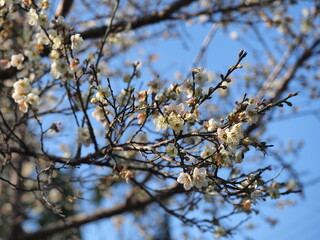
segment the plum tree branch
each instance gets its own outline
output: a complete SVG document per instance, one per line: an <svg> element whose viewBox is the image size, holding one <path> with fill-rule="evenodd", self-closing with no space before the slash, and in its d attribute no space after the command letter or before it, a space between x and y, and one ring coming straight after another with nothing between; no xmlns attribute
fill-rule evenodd
<svg viewBox="0 0 320 240"><path fill-rule="evenodd" d="M149 205L155 202L167 199L177 194L185 192L184 188L177 184L176 184L170 188L166 189L151 197L150 195L146 195L142 197L130 197L121 203L107 209L99 210L94 213L89 215L81 214L76 215L68 218L63 221L51 224L35 232L25 234L17 238L19 240L31 240L42 239L50 235L51 236L60 232L73 228L79 227L83 225L103 219L112 217L124 213L143 209Z"/></svg>

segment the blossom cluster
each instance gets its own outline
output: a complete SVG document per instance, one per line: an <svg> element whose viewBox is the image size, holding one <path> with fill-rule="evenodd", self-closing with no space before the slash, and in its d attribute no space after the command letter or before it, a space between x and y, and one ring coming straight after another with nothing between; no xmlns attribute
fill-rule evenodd
<svg viewBox="0 0 320 240"><path fill-rule="evenodd" d="M186 190L190 190L194 185L197 188L201 188L209 186L208 185L208 181L206 178L207 175L206 170L204 167L199 168L195 167L193 171L192 178L189 173L181 172L177 180L179 183L183 184L183 185Z"/></svg>
<svg viewBox="0 0 320 240"><path fill-rule="evenodd" d="M56 79L60 78L65 79L73 72L77 71L80 61L69 56L66 50L74 51L79 49L83 43L83 39L80 34L75 34L69 30L69 24L65 22L64 18L60 16L52 20L50 25L48 16L46 12L49 3L46 1L42 1L41 8L37 9L27 3L29 1L24 1L24 5L28 11L26 15L30 26L35 28L35 37L24 51L24 53L14 54L11 57L10 66L24 73L24 69L33 69L36 76L42 75L46 64L40 65L40 54L45 48L50 49L50 74ZM13 98L18 104L21 111L26 112L28 109L28 104L32 106L35 109L39 102L39 97L34 89L31 89L30 81L26 78L19 80L14 86ZM0 6L9 6L17 2L13 1L7 1L3 2L0 2ZM66 41L68 37L70 41Z"/></svg>
<svg viewBox="0 0 320 240"><path fill-rule="evenodd" d="M36 91L36 90L31 91L31 82L29 78L23 78L14 83L13 87L14 89L12 96L12 97L18 105L20 110L24 113L28 111L28 106L30 106L35 111L39 103L39 97Z"/></svg>

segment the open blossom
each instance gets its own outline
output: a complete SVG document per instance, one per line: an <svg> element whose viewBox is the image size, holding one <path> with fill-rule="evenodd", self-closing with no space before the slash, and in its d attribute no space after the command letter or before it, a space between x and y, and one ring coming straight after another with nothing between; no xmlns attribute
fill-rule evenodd
<svg viewBox="0 0 320 240"><path fill-rule="evenodd" d="M192 124L198 121L200 121L199 116L199 111L198 109L196 110L192 113L191 113L187 111L185 117L185 118L187 121L187 122Z"/></svg>
<svg viewBox="0 0 320 240"><path fill-rule="evenodd" d="M16 82L15 82L13 86L14 90L12 97L18 105L20 110L23 112L27 112L28 110L28 103L35 110L39 103L39 97L36 93L32 92L30 92L31 90L30 80L27 78L23 78Z"/></svg>
<svg viewBox="0 0 320 240"><path fill-rule="evenodd" d="M83 39L80 34L74 34L76 35L72 35L71 38L71 49L76 50L74 49L78 49L80 48L82 43L83 43Z"/></svg>
<svg viewBox="0 0 320 240"><path fill-rule="evenodd" d="M232 164L231 163L230 154L225 148L222 144L221 146L221 149L219 150L219 154L221 157L221 164L226 165Z"/></svg>
<svg viewBox="0 0 320 240"><path fill-rule="evenodd" d="M204 167L198 168L196 167L193 172L193 182L194 186L198 188L207 187L208 185L208 181L206 179L206 174L207 176L206 169Z"/></svg>
<svg viewBox="0 0 320 240"><path fill-rule="evenodd" d="M216 148L214 146L210 146L206 145L205 147L204 145L204 148L200 155L202 157L200 158L206 159L213 155L216 151Z"/></svg>
<svg viewBox="0 0 320 240"><path fill-rule="evenodd" d="M220 123L216 121L212 118L206 123L205 127L206 125L207 129L207 130L211 132L212 131L214 131L218 129L221 125Z"/></svg>
<svg viewBox="0 0 320 240"><path fill-rule="evenodd" d="M32 26L36 25L38 21L38 15L35 9L31 8L27 14L29 24Z"/></svg>
<svg viewBox="0 0 320 240"><path fill-rule="evenodd" d="M267 188L267 192L269 193L271 199L276 199L280 198L280 192L279 194L278 184L276 182L272 182L270 186L270 187Z"/></svg>
<svg viewBox="0 0 320 240"><path fill-rule="evenodd" d="M179 86L179 90L181 93L185 93L187 96L187 98L191 98L193 95L193 85L191 80L189 79L187 79L183 84Z"/></svg>
<svg viewBox="0 0 320 240"><path fill-rule="evenodd" d="M225 140L226 143L232 146L240 145L239 144L241 140L242 140L244 136L242 131L241 124L239 123L233 126L231 130L228 129L224 132L226 132L227 138Z"/></svg>
<svg viewBox="0 0 320 240"><path fill-rule="evenodd" d="M12 95L12 97L17 103L21 101L26 99L27 94L30 92L31 88L30 83L29 85L29 80L28 78L24 78L14 83L13 88L14 86L14 91Z"/></svg>
<svg viewBox="0 0 320 240"><path fill-rule="evenodd" d="M154 80L147 83L148 88L149 86L148 93L149 94L154 93L158 93L160 90L161 89L163 88L163 83L161 83L161 82L158 78Z"/></svg>
<svg viewBox="0 0 320 240"><path fill-rule="evenodd" d="M91 142L91 138L90 136L89 129L86 127L79 127L78 130L78 141L80 144L84 144L85 146L89 146Z"/></svg>
<svg viewBox="0 0 320 240"><path fill-rule="evenodd" d="M217 129L218 139L221 144L225 143L225 142L227 139L227 134L223 129L219 128Z"/></svg>
<svg viewBox="0 0 320 240"><path fill-rule="evenodd" d="M41 11L38 17L37 23L42 26L46 26L48 23L48 17L45 11Z"/></svg>
<svg viewBox="0 0 320 240"><path fill-rule="evenodd" d="M178 105L174 103L171 103L167 106L165 106L164 111L167 113L172 113L172 112L176 114L183 114L185 107L183 103L178 104Z"/></svg>
<svg viewBox="0 0 320 240"><path fill-rule="evenodd" d="M215 229L214 234L214 238L220 238L224 236L226 236L227 233L225 229L221 226L220 226L216 228Z"/></svg>
<svg viewBox="0 0 320 240"><path fill-rule="evenodd" d="M53 43L52 48L52 49L57 50L57 49L61 49L63 45L62 44L63 40L62 42L62 37L57 34L59 33L55 30L53 29L49 29L51 30L48 30L49 37Z"/></svg>
<svg viewBox="0 0 320 240"><path fill-rule="evenodd" d="M55 23L55 27L62 28L68 28L69 26L70 25L66 22L64 17L62 16L58 16L55 20L53 20L54 25Z"/></svg>
<svg viewBox="0 0 320 240"><path fill-rule="evenodd" d="M96 97L99 101L103 103L107 103L106 99L111 96L111 94L108 87L104 87L98 86L97 89Z"/></svg>
<svg viewBox="0 0 320 240"><path fill-rule="evenodd" d="M50 41L46 34L43 32L39 32L35 34L35 39L37 43L37 44L48 45L50 44Z"/></svg>
<svg viewBox="0 0 320 240"><path fill-rule="evenodd" d="M184 121L181 116L182 115L177 115L173 113L172 112L168 118L168 122L170 126L170 128L176 132L179 132L183 130L184 128Z"/></svg>
<svg viewBox="0 0 320 240"><path fill-rule="evenodd" d="M186 190L190 190L193 186L193 182L190 175L187 173L181 172L178 178L177 177L177 182L181 184L183 184L183 185L185 189Z"/></svg>
<svg viewBox="0 0 320 240"><path fill-rule="evenodd" d="M178 150L173 143L169 143L166 148L166 152L169 156L174 157L178 154Z"/></svg>
<svg viewBox="0 0 320 240"><path fill-rule="evenodd" d="M50 72L52 76L53 76L57 79L62 76L66 74L68 71L68 65L61 59L56 59L51 62L51 68Z"/></svg>
<svg viewBox="0 0 320 240"><path fill-rule="evenodd" d="M262 191L258 190L253 191L250 195L250 198L253 203L256 204L256 200L262 197L263 195Z"/></svg>
<svg viewBox="0 0 320 240"><path fill-rule="evenodd" d="M259 117L258 113L258 109L257 105L253 104L248 104L244 113L245 113L245 116L248 122L252 123L256 123L258 121Z"/></svg>
<svg viewBox="0 0 320 240"><path fill-rule="evenodd" d="M164 115L159 114L154 120L155 121L153 121L156 126L156 131L165 130L166 130L168 125L166 117L162 116Z"/></svg>
<svg viewBox="0 0 320 240"><path fill-rule="evenodd" d="M200 86L202 87L207 81L208 83L208 77L206 73L206 70L202 68L195 68L193 72L194 74L194 82Z"/></svg>
<svg viewBox="0 0 320 240"><path fill-rule="evenodd" d="M32 92L33 93L29 93L27 96L27 103L28 103L34 108L36 108L39 104L39 100L40 100L38 95Z"/></svg>
<svg viewBox="0 0 320 240"><path fill-rule="evenodd" d="M20 70L24 67L23 64L24 59L24 55L20 53L21 54L13 55L11 56L11 60L10 64L12 67L16 67L19 71Z"/></svg>

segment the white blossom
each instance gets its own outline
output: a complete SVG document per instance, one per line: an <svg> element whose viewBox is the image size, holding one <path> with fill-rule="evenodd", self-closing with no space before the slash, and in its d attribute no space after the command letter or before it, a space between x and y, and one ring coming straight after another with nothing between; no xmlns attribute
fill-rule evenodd
<svg viewBox="0 0 320 240"><path fill-rule="evenodd" d="M166 152L169 156L174 157L178 154L178 150L173 143L169 143L166 148Z"/></svg>
<svg viewBox="0 0 320 240"><path fill-rule="evenodd" d="M267 188L267 192L269 193L271 199L276 199L280 198L280 195L277 183L276 182L272 182L270 186L270 187Z"/></svg>
<svg viewBox="0 0 320 240"><path fill-rule="evenodd" d="M59 16L53 21L56 26L57 28L57 26L59 27L68 28L69 26L70 25L66 22L64 17L63 16Z"/></svg>
<svg viewBox="0 0 320 240"><path fill-rule="evenodd" d="M186 190L190 190L193 186L193 182L190 175L187 173L181 172L178 178L177 177L177 182L181 184L183 184L183 185L185 189Z"/></svg>
<svg viewBox="0 0 320 240"><path fill-rule="evenodd" d="M28 94L27 97L27 103L28 103L34 108L35 108L39 105L39 101L40 99L38 95L32 92Z"/></svg>
<svg viewBox="0 0 320 240"><path fill-rule="evenodd" d="M29 79L27 78L23 78L14 83L13 88L14 86L14 91L12 95L12 97L17 103L23 100L26 100L26 97L29 92L30 92L31 88L30 84L29 83Z"/></svg>
<svg viewBox="0 0 320 240"><path fill-rule="evenodd" d="M200 121L199 116L199 111L198 109L196 110L192 113L188 112L186 112L185 117L185 118L188 122L189 123L193 124L194 123Z"/></svg>
<svg viewBox="0 0 320 240"><path fill-rule="evenodd" d="M41 11L39 15L38 16L37 24L42 25L40 26L44 26L48 25L48 17L45 11Z"/></svg>
<svg viewBox="0 0 320 240"><path fill-rule="evenodd" d="M205 69L201 68L196 68L194 71L195 75L194 80L194 82L200 86L201 88L207 81L208 83L208 77Z"/></svg>
<svg viewBox="0 0 320 240"><path fill-rule="evenodd" d="M83 39L80 34L74 34L76 35L72 35L71 38L71 49L75 50L80 48L82 43L83 43Z"/></svg>
<svg viewBox="0 0 320 240"><path fill-rule="evenodd" d="M230 153L227 151L223 145L221 145L221 147L219 151L219 153L222 159L222 163L223 165L227 165L231 164Z"/></svg>
<svg viewBox="0 0 320 240"><path fill-rule="evenodd" d="M16 67L19 71L20 70L24 67L23 64L24 59L24 55L20 53L20 54L13 55L11 56L11 60L10 64L12 67Z"/></svg>
<svg viewBox="0 0 320 240"><path fill-rule="evenodd" d="M210 146L206 145L207 146L204 146L203 150L200 155L202 157L200 158L206 159L211 156L216 152L216 148L214 146Z"/></svg>
<svg viewBox="0 0 320 240"><path fill-rule="evenodd" d="M218 139L221 144L225 143L225 142L227 139L227 134L223 129L219 128L218 127L217 132Z"/></svg>
<svg viewBox="0 0 320 240"><path fill-rule="evenodd" d="M35 36L35 37L37 44L48 45L50 44L50 40L47 35L43 32L38 32L40 33L36 33Z"/></svg>
<svg viewBox="0 0 320 240"><path fill-rule="evenodd" d="M256 204L256 200L262 197L263 195L262 191L258 190L253 191L250 195L250 198L253 203Z"/></svg>
<svg viewBox="0 0 320 240"><path fill-rule="evenodd" d="M237 146L243 138L244 137L241 126L243 124L239 123L234 125L233 126L231 130L227 129L225 132L227 137L225 140L226 143L232 147L233 146Z"/></svg>
<svg viewBox="0 0 320 240"><path fill-rule="evenodd" d="M221 226L220 226L216 228L215 227L214 234L214 238L220 238L224 236L226 236L227 233L225 229Z"/></svg>
<svg viewBox="0 0 320 240"><path fill-rule="evenodd" d="M66 74L68 71L68 65L63 61L65 60L59 59L54 59L51 63L51 68L50 72L52 76L53 76L57 79L62 76Z"/></svg>
<svg viewBox="0 0 320 240"><path fill-rule="evenodd" d="M33 26L37 24L38 22L38 15L35 9L31 8L27 14L28 22L31 26Z"/></svg>
<svg viewBox="0 0 320 240"><path fill-rule="evenodd" d="M86 127L79 127L78 130L78 141L80 144L84 144L85 146L89 146L91 143L91 139L89 131L90 130Z"/></svg>
<svg viewBox="0 0 320 240"><path fill-rule="evenodd" d="M104 87L98 86L97 89L96 97L99 101L103 103L107 103L106 99L110 97L111 95L111 94L108 87Z"/></svg>
<svg viewBox="0 0 320 240"><path fill-rule="evenodd" d="M257 105L253 104L248 104L244 113L245 113L245 116L248 122L252 123L256 123L258 121L259 117L258 113L258 109Z"/></svg>
<svg viewBox="0 0 320 240"><path fill-rule="evenodd" d="M211 132L212 131L214 131L218 129L221 125L220 123L214 120L214 118L211 118L206 124L207 130Z"/></svg>
<svg viewBox="0 0 320 240"><path fill-rule="evenodd" d="M208 181L206 179L206 174L207 176L206 169L204 167L198 168L196 167L193 172L193 182L194 186L198 188L207 187L208 185Z"/></svg>
<svg viewBox="0 0 320 240"><path fill-rule="evenodd" d="M172 112L168 118L168 122L170 126L170 128L176 132L179 132L183 130L184 128L184 121L181 116L182 115L177 115Z"/></svg>
<svg viewBox="0 0 320 240"><path fill-rule="evenodd" d="M187 79L183 84L179 86L179 91L182 93L186 94L187 98L191 98L193 95L193 85L191 80L189 79Z"/></svg>
<svg viewBox="0 0 320 240"><path fill-rule="evenodd" d="M236 152L235 155L235 162L237 163L241 163L243 160L243 152L240 150Z"/></svg>
<svg viewBox="0 0 320 240"><path fill-rule="evenodd" d="M164 111L167 113L172 113L172 112L176 114L183 114L185 107L183 103L178 104L178 105L174 103L171 103L167 106L165 106Z"/></svg>
<svg viewBox="0 0 320 240"><path fill-rule="evenodd" d="M166 130L168 125L166 117L162 116L160 113L154 120L153 122L156 126L156 131L165 130Z"/></svg>
<svg viewBox="0 0 320 240"><path fill-rule="evenodd" d="M159 80L161 79L159 79L158 78L154 80L147 83L148 88L149 86L148 93L149 94L154 93L158 93L163 87L163 83Z"/></svg>

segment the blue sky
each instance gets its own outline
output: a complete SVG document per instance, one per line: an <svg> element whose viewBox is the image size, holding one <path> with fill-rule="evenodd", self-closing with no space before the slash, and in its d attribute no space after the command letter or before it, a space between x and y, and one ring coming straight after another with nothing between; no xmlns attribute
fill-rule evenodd
<svg viewBox="0 0 320 240"><path fill-rule="evenodd" d="M320 180L316 183L307 185L305 189L305 195L303 199L298 195L291 195L287 198L293 199L297 202L295 206L285 206L283 210L279 210L274 207L277 201L268 201L260 204L261 216L254 216L248 221L258 225L256 229L243 231L236 235L234 239L243 239L248 236L255 240L266 240L270 239L277 240L314 240L320 238L320 190ZM320 135L320 117L311 114L303 116L295 116L286 111L290 118L276 120L268 125L268 130L265 136L276 136L277 140L273 143L276 149L284 145L291 139L304 141L304 146L299 150L299 154L296 156L289 155L284 157L287 162L293 162L296 170L300 173L303 178L303 182L307 183L320 177L320 163L318 151L320 142L318 138ZM189 38L182 41L178 39L170 39L163 41L152 40L150 44L144 45L146 52L152 51L159 54L159 60L153 64L161 73L169 79L174 79L173 75L177 71L181 72L185 76L193 61L201 45L204 38L209 31L210 25L201 26L197 25L187 28ZM219 73L225 73L229 66L235 62L239 50L242 49L248 51L248 56L244 62L253 62L257 59L250 52L247 45L230 39L229 35L224 33L220 28L212 41L205 56L204 67L211 71ZM84 239L93 240L111 239L118 239L121 237L129 239L140 239L131 237L135 230L130 229L120 234L116 233L111 218L94 223L83 226L82 231ZM306 92L302 89L297 88L296 91L301 90L300 94L292 100L295 106L299 106L303 110L319 108L319 101L311 102L307 101L308 97ZM133 61L140 59L140 58L139 47L122 57L122 59ZM203 234L193 228L192 233L195 239L211 239L213 234ZM173 225L177 230L173 232L175 238L180 240L182 228L179 222L173 220ZM274 226L268 225L262 218L269 216L279 220L278 224ZM89 204L82 205L88 213L97 210ZM150 76L142 67L143 80L148 81ZM293 11L294 15L301 11L301 5ZM261 61L267 56L259 56ZM233 27L232 31L238 31L239 29ZM268 155L266 161L273 157ZM242 69L243 72L250 70ZM252 42L249 44L256 44Z"/></svg>
<svg viewBox="0 0 320 240"><path fill-rule="evenodd" d="M286 206L281 210L275 208L276 200L268 201L260 204L261 216L253 216L249 222L255 224L258 228L251 230L245 230L236 235L234 239L244 239L249 236L251 239L260 240L274 239L275 240L313 240L320 237L320 228L318 227L320 222L320 194L319 192L320 182L315 184L307 185L305 189L305 196L303 199L298 195L291 195L285 198L296 200L296 205L292 206ZM317 178L320 176L320 163L317 152L320 147L318 137L320 133L320 119L313 115L297 116L291 114L290 111L286 111L290 118L276 120L268 125L268 130L265 136L276 136L277 140L273 143L275 149L285 144L291 139L304 141L304 146L300 149L298 156L285 156L286 161L293 162L296 170L300 173L305 183ZM165 43L157 43L156 52L160 53L159 61L154 64L165 73L167 77L173 79L173 73L176 71L186 72L189 68L201 45L203 39L209 31L210 25L204 26L194 26L192 29L192 39L187 42L189 49L184 48L179 40L166 40ZM224 73L229 66L234 63L240 49L246 50L246 46L231 39L219 29L215 37L211 43L206 54L206 68L211 71L221 72ZM85 239L105 239L106 234L112 234L109 230L114 227L110 219L100 221L99 223L89 224L82 228ZM306 107L307 92L302 91L305 89L295 89L301 91L299 95L291 101L302 109L315 109L319 106L318 102L310 103ZM213 234L203 234L193 228L192 234L195 238L204 239L211 239ZM177 239L181 238L181 225L178 221L173 221L173 227L177 230L172 232ZM129 229L120 235L108 235L108 239L119 239L119 236L128 238L133 231ZM278 220L278 224L272 227L262 219L268 216ZM139 58L138 54L133 52L126 56L129 60L134 60ZM245 62L255 61L254 57L250 56L250 50ZM145 51L154 50L154 46L147 45ZM248 71L244 69L238 71Z"/></svg>

